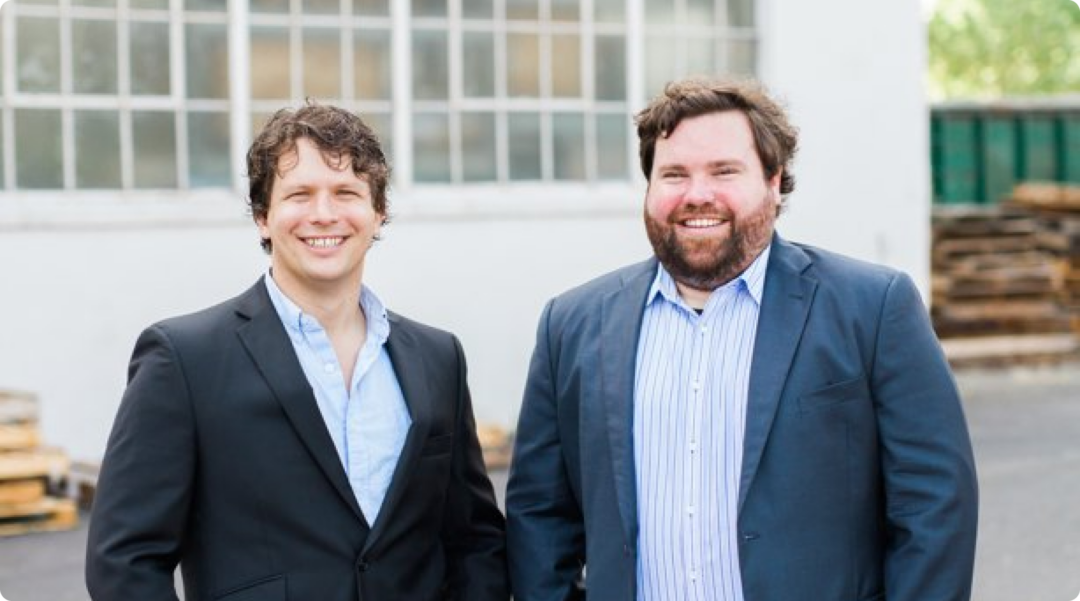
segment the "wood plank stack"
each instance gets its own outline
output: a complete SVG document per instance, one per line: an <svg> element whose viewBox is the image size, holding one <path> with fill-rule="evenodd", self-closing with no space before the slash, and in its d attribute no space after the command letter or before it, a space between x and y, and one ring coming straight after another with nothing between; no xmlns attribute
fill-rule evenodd
<svg viewBox="0 0 1080 601"><path fill-rule="evenodd" d="M1027 183L1016 187L1007 205L1039 217L1041 226L1040 246L1054 257L1055 265L1060 277L1059 294L1061 302L1071 316L1072 330L1080 336L1080 185L1033 183Z"/></svg>
<svg viewBox="0 0 1080 601"><path fill-rule="evenodd" d="M1048 219L1040 212L1014 202L999 206L983 207L943 207L935 209L933 223L931 303L934 326L953 365L1020 363L1045 363L1080 357L1080 338L1071 330L1080 312L1071 311L1065 296L1069 274L1063 267L1061 250L1080 240L1080 236L1069 238L1071 229L1062 229L1058 220Z"/></svg>
<svg viewBox="0 0 1080 601"><path fill-rule="evenodd" d="M62 451L41 446L37 400L32 394L0 390L0 536L70 529L78 524L76 504L68 499L49 496L49 489L60 482L66 477L70 462Z"/></svg>

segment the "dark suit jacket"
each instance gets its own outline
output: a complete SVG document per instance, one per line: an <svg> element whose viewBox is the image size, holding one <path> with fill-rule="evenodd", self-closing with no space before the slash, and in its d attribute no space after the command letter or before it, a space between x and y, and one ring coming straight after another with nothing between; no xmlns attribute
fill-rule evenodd
<svg viewBox="0 0 1080 601"><path fill-rule="evenodd" d="M957 390L916 289L907 277L894 271L774 238L751 367L738 519L739 557L746 601L924 601L969 599L977 520L977 487L972 452ZM573 582L585 563L589 599L634 601L638 530L632 424L636 350L646 295L656 273L655 259L610 274L552 300L543 311L521 412L507 496L508 542L512 588L517 601L549 601L584 598Z"/></svg>
<svg viewBox="0 0 1080 601"><path fill-rule="evenodd" d="M172 574L179 561L187 600L260 601L507 600L504 527L485 469L476 435L462 349L454 336L392 314L387 348L413 421L379 518L368 527L284 328L261 281L239 297L193 315L168 320L146 329L138 340L129 369L129 381L107 446L90 523L86 571L90 595L97 601L143 601L176 599Z"/></svg>

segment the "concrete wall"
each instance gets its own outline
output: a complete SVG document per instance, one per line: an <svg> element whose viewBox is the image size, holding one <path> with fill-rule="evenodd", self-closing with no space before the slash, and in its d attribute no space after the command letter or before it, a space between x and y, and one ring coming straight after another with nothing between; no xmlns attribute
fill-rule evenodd
<svg viewBox="0 0 1080 601"><path fill-rule="evenodd" d="M124 384L127 359L139 330L156 319L206 306L241 291L260 275L267 265L238 195L200 200L67 198L0 193L0 309L4 318L0 340L0 386L32 390L41 396L46 440L80 459L99 459ZM803 133L801 154L795 168L799 184L778 227L784 235L905 269L925 288L928 282L929 192L926 104L922 94L923 34L918 3L865 3L855 0L809 3L796 0L762 0L762 77L787 100ZM602 189L565 188L396 191L392 197L398 217L369 258L367 280L396 311L453 331L461 337L470 360L472 388L479 420L513 426L538 315L546 298L606 270L648 256L649 250L640 221L641 183L631 186Z"/></svg>

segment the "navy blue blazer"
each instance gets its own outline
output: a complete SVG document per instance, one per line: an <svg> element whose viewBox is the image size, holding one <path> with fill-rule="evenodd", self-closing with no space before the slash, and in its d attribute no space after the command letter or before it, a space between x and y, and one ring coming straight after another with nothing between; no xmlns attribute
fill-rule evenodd
<svg viewBox="0 0 1080 601"><path fill-rule="evenodd" d="M374 525L364 518L285 329L261 281L239 297L192 315L171 319L148 328L138 339L129 370L129 381L107 446L90 523L86 569L88 588L94 601L176 600L173 571L180 564L187 601L380 601L389 599L495 601L507 600L504 524L485 470L475 430L462 350L455 336L392 314L387 348L412 420L389 490Z"/></svg>
<svg viewBox="0 0 1080 601"><path fill-rule="evenodd" d="M970 596L977 522L977 485L972 451L958 392L915 286L903 273L773 237L751 369L738 516L739 556L745 601L969 600ZM522 406L506 500L511 584L516 601L584 599L635 601L638 522L632 426L635 359L645 299L658 267L654 259L609 274L550 300L542 314Z"/></svg>

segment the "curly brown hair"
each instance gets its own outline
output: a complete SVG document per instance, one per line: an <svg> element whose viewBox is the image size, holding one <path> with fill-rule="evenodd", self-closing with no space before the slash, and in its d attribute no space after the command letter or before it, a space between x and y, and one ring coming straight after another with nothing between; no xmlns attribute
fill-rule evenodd
<svg viewBox="0 0 1080 601"><path fill-rule="evenodd" d="M740 111L748 117L757 152L767 179L781 172L780 190L782 201L778 211L782 209L788 195L794 190L795 180L790 167L798 148L798 129L790 123L784 108L772 98L760 83L749 79L702 79L694 78L668 83L662 94L653 99L648 106L635 116L639 141L639 154L642 171L648 181L651 176L657 139L669 135L682 120L715 112Z"/></svg>
<svg viewBox="0 0 1080 601"><path fill-rule="evenodd" d="M376 134L358 115L336 106L319 104L309 100L300 109L284 108L274 113L253 142L247 154L247 170L249 181L248 205L253 219L260 221L267 217L275 178L279 175L280 159L296 151L296 140L303 138L310 140L321 152L328 165L337 168L349 162L355 176L365 179L371 188L373 208L386 222L389 218L387 192L390 170ZM261 245L268 254L272 247L269 239L261 239Z"/></svg>

